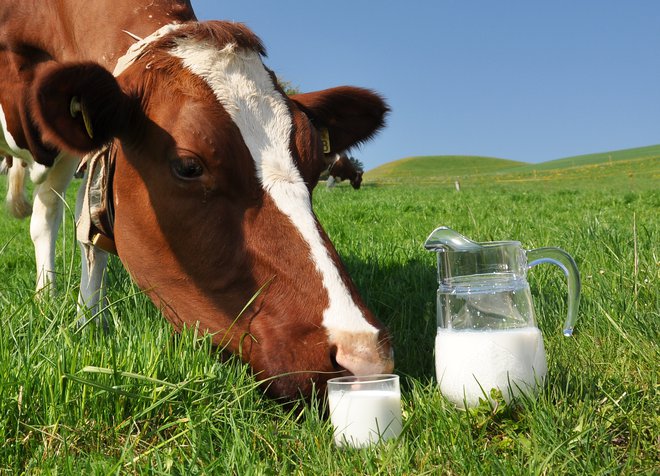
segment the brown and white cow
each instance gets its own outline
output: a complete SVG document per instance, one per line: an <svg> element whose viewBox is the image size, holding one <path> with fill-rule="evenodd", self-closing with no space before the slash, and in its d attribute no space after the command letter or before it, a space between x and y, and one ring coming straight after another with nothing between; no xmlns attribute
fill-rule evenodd
<svg viewBox="0 0 660 476"><path fill-rule="evenodd" d="M353 163L346 153L335 154L334 159L332 157L327 171L328 175L327 187L334 187L335 183L345 180L349 180L349 182L354 189L358 190L361 186L363 175L363 171L358 169Z"/></svg>
<svg viewBox="0 0 660 476"><path fill-rule="evenodd" d="M20 182L20 162L26 163L37 184L30 228L37 255L38 289L54 281L54 243L62 212L60 196L65 190L82 156L99 150L109 162L114 224L105 234L114 239L117 253L130 275L175 326L196 325L214 335L215 342L240 355L267 384L272 396L291 398L300 393L309 396L314 384L321 389L329 376L389 372L393 367L391 342L386 330L366 307L311 208L311 192L325 166L321 136L330 135L332 154L368 139L381 128L388 108L377 94L360 88L344 87L287 97L262 61L265 52L258 38L242 24L223 22L197 23L188 1L69 0L54 3L19 0L0 1L0 87L1 151L17 158L10 170L10 183ZM96 311L102 300L102 278L108 254L83 240L83 267L79 304ZM76 212L85 216L89 204L82 185ZM243 314L241 310L262 287L262 291ZM14 202L20 202L18 189L12 188Z"/></svg>

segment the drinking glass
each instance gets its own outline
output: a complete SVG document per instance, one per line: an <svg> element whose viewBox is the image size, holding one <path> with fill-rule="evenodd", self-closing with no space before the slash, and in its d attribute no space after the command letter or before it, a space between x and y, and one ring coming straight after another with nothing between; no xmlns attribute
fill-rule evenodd
<svg viewBox="0 0 660 476"><path fill-rule="evenodd" d="M334 427L334 438L337 446L359 448L398 437L402 428L401 406L399 376L391 374L381 374L369 376L354 376L333 378L328 381L328 397L331 421Z"/></svg>

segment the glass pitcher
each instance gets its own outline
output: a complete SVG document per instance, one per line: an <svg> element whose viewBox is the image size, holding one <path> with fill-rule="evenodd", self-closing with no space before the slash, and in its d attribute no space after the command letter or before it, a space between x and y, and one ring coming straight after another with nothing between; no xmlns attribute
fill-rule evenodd
<svg viewBox="0 0 660 476"><path fill-rule="evenodd" d="M530 289L526 279L526 271L540 263L551 263L561 267L568 279L568 314L563 327L563 335L571 336L577 315L580 293L580 278L576 264L569 254L558 248L523 249L520 242L508 241L476 243L445 226L433 231L424 243L426 249L437 253L438 278L437 305L438 329L435 346L436 374L441 393L456 405L470 407L478 405L480 399L490 399L490 391L494 388L500 390L506 402L521 392L531 395L535 394L545 378L547 367L542 335L536 324Z"/></svg>

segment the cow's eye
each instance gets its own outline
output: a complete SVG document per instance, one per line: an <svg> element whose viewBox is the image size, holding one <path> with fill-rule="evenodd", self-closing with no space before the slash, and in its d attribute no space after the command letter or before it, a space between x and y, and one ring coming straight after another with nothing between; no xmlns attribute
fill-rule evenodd
<svg viewBox="0 0 660 476"><path fill-rule="evenodd" d="M171 168L174 174L180 179L189 180L200 177L203 173L204 169L199 159L194 157L187 156L185 157L176 157L170 161Z"/></svg>

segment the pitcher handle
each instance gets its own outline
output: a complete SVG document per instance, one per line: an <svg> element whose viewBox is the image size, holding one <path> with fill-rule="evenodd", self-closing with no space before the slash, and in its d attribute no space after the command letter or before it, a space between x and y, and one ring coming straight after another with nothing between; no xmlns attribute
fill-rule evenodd
<svg viewBox="0 0 660 476"><path fill-rule="evenodd" d="M572 336L575 322L576 321L580 297L581 284L579 272L576 264L572 257L562 249L550 247L545 247L526 251L528 262L528 269L542 263L551 263L560 267L567 278L568 284L568 309L567 318L564 324L563 331L563 336Z"/></svg>

